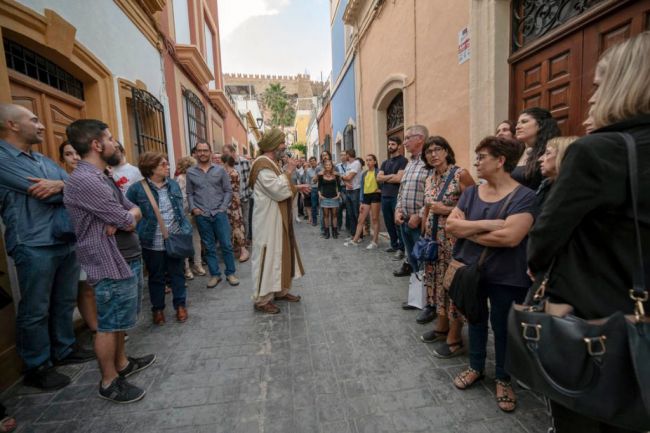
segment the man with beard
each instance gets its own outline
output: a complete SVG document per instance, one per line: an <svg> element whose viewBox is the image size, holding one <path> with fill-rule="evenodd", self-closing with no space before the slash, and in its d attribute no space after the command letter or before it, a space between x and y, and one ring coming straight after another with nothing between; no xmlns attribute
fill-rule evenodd
<svg viewBox="0 0 650 433"><path fill-rule="evenodd" d="M252 223L256 228L253 238L252 268L255 291L253 298L255 310L269 314L276 314L281 311L272 301L300 302L301 297L289 293L293 279L302 276L304 272L293 230L292 205L293 197L299 189L306 193L310 191L310 185L292 185L291 177L297 166L297 160L287 157L283 172L277 164L286 154L285 134L276 127L264 134L258 145L262 154L253 162L249 184L253 188L254 206Z"/></svg>
<svg viewBox="0 0 650 433"><path fill-rule="evenodd" d="M127 357L125 353L125 332L135 326L141 306L142 292L142 269L141 250L135 227L142 215L138 207L127 200L111 178L105 174L106 166L118 164L120 155L116 150L116 145L107 125L99 120L83 119L74 122L66 128L68 139L82 159L66 183L64 190L64 202L73 222L78 239L79 261L86 272L88 283L93 286L97 303L98 326L95 341L95 352L98 359L102 377L99 386L99 397L118 403L130 403L144 398L144 390L126 381L127 377L151 365L155 360L154 354L139 358Z"/></svg>
<svg viewBox="0 0 650 433"><path fill-rule="evenodd" d="M94 358L92 351L76 349L73 325L73 313L78 292L79 268L75 251L74 238L63 202L62 192L67 175L54 161L37 152L32 151L30 147L43 143L44 126L30 110L18 105L0 104L0 207L5 227L5 246L16 265L21 295L16 318L16 344L18 353L26 365L25 384L47 390L58 389L70 383L70 378L55 371L53 364L84 362Z"/></svg>
<svg viewBox="0 0 650 433"><path fill-rule="evenodd" d="M219 242L224 260L226 280L232 286L239 285L239 280L235 275L236 269L232 241L232 233L227 213L232 197L232 189L230 177L222 166L211 162L211 146L206 142L199 142L196 146L197 164L187 170L186 179L186 189L189 209L195 220L202 241L205 247L205 257L211 277L208 281L207 288L215 288L221 281L221 274L218 263L215 240Z"/></svg>

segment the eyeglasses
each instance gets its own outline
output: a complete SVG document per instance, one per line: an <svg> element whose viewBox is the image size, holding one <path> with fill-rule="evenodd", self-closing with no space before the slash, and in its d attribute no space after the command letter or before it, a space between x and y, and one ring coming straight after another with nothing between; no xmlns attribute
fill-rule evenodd
<svg viewBox="0 0 650 433"><path fill-rule="evenodd" d="M438 154L445 150L441 147L435 146L436 147L429 148L425 151L425 155Z"/></svg>
<svg viewBox="0 0 650 433"><path fill-rule="evenodd" d="M480 162L482 161L490 155L489 153L478 153L476 156L475 161Z"/></svg>
<svg viewBox="0 0 650 433"><path fill-rule="evenodd" d="M415 134L413 135L405 136L404 139L404 141L408 141L414 138L420 136L418 137L423 137L423 135L421 134Z"/></svg>

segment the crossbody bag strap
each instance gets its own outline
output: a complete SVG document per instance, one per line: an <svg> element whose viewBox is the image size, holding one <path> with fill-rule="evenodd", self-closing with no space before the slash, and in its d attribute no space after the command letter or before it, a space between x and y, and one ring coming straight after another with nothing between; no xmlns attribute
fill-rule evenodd
<svg viewBox="0 0 650 433"><path fill-rule="evenodd" d="M635 303L635 314L638 319L645 314L643 306L643 302L648 301L648 294L645 279L641 237L638 215L638 191L639 187L637 154L636 143L634 137L628 133L619 133L626 143L631 195L631 202L635 231L637 256L636 257L636 262L633 272L633 288L629 291L630 296Z"/></svg>
<svg viewBox="0 0 650 433"><path fill-rule="evenodd" d="M496 219L502 219L512 199L516 193L521 187L521 185L517 185L508 195L500 208L498 213ZM480 256L478 264L479 268L480 268L490 255L495 252L495 248L488 247L484 247L484 249ZM478 186L476 193L478 196Z"/></svg>
<svg viewBox="0 0 650 433"><path fill-rule="evenodd" d="M441 190L436 198L437 202L441 201L445 194L459 167L454 166L450 171ZM432 236L435 240L436 235L435 234L436 230L437 232L438 220L439 216L436 214L434 217L432 227Z"/></svg>
<svg viewBox="0 0 650 433"><path fill-rule="evenodd" d="M163 239L167 239L169 235L167 228L164 223L163 219L158 206L154 198L151 190L146 179L140 181L147 196L153 209L159 224L163 238Z"/></svg>

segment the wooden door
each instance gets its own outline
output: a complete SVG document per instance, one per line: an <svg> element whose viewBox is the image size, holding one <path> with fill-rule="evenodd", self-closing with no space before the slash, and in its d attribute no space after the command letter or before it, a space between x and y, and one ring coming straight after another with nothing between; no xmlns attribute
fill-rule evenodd
<svg viewBox="0 0 650 433"><path fill-rule="evenodd" d="M524 56L516 52L511 71L511 93L510 114L512 119L517 119L519 113L525 108L536 106L549 109L558 122L563 135L584 135L583 123L588 114L588 101L593 92L593 76L599 56L609 47L650 28L650 1L628 1L615 4L604 14L601 10L599 19L586 20L579 26L572 26L568 23L562 27L563 33L561 38L552 38L550 42Z"/></svg>
<svg viewBox="0 0 650 433"><path fill-rule="evenodd" d="M59 162L58 147L65 139L65 128L75 120L85 117L84 102L23 75L10 71L10 85L13 102L26 107L36 114L45 127L45 138L43 143L33 149Z"/></svg>

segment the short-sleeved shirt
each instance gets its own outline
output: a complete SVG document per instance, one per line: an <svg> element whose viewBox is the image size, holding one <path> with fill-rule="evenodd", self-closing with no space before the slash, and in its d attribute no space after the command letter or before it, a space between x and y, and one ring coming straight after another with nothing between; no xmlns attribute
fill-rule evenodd
<svg viewBox="0 0 650 433"><path fill-rule="evenodd" d="M398 155L382 162L380 169L385 175L390 175L398 173L401 170L405 170L408 160L404 156ZM384 182L381 189L382 196L389 197L395 197L398 195L400 183L392 183Z"/></svg>
<svg viewBox="0 0 650 433"><path fill-rule="evenodd" d="M527 274L527 262L526 255L527 235L515 248L491 248L481 270L481 280L486 283L522 287L528 287L531 282ZM485 202L479 198L477 186L470 186L463 192L457 205L460 210L464 212L466 219L471 221L482 220L505 219L511 215L528 213L534 216L535 202L535 193L528 188L522 186L518 188L504 212L499 216L502 207L507 197L495 202ZM477 263L485 247L466 239L458 239L453 250L453 258L467 264Z"/></svg>
<svg viewBox="0 0 650 433"><path fill-rule="evenodd" d="M351 190L355 190L360 189L361 185L362 170L360 162L356 159L351 160L353 161L348 162L345 166L345 173L346 175L354 171L356 174L349 182L353 185L349 188L346 187L346 189Z"/></svg>
<svg viewBox="0 0 650 433"><path fill-rule="evenodd" d="M143 177L139 169L129 163L124 164L119 166L112 167L112 176L117 185L123 193L127 192L131 185L143 179Z"/></svg>
<svg viewBox="0 0 650 433"><path fill-rule="evenodd" d="M310 165L305 171L305 175L307 179L312 188L317 188L318 186L318 182L317 178L316 178L319 172L319 168L318 167L312 168Z"/></svg>

